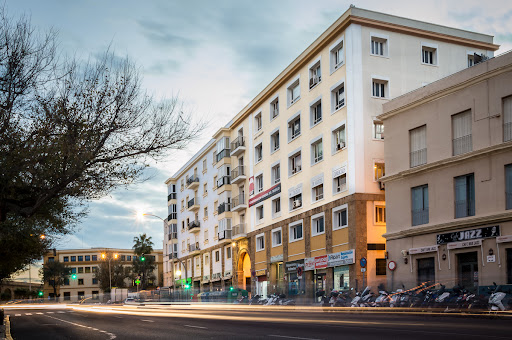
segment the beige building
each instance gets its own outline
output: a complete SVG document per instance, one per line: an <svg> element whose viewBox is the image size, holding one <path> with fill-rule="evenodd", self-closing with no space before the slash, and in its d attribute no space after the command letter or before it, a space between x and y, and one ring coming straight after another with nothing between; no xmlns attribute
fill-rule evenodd
<svg viewBox="0 0 512 340"><path fill-rule="evenodd" d="M194 287L201 290L224 289L231 285L263 294L279 291L311 297L321 290L360 288L369 283L374 286L386 280L385 240L382 235L386 232L386 207L381 177L385 174L384 157L384 124L376 117L382 113L382 104L395 97L465 68L476 54L491 56L497 48L491 36L459 30L351 7L286 68L175 174L166 183L168 187L169 225L165 227L164 262L165 284L172 286L186 275ZM362 271L359 261L366 258L366 266ZM174 275L180 268L181 278Z"/></svg>
<svg viewBox="0 0 512 340"><path fill-rule="evenodd" d="M403 283L409 287L427 281L445 284L448 289L458 284L470 289L491 285L494 281L499 284L512 284L512 53L510 52L459 72L390 101L383 106L384 113L380 117L386 126L387 137L385 143L386 176L383 180L386 187L386 200L388 213L386 238L390 259L398 264L394 274L394 285Z"/></svg>
<svg viewBox="0 0 512 340"><path fill-rule="evenodd" d="M103 291L101 291L98 280L94 277L99 265L102 261L108 261L108 256L117 255L119 261L125 266L130 266L135 256L132 249L102 248L91 248L89 249L81 249L57 250L55 255L51 253L46 254L43 259L44 263L55 261L59 261L71 267L72 275L76 275L76 278L71 278L65 282L65 284L57 288L57 295L64 301L78 301L84 298L99 299ZM150 254L145 256L155 256L156 268L154 272L156 279L152 284L154 286L161 286L163 276L162 257L162 250L155 250ZM53 297L53 288L48 282L44 282L44 298ZM133 287L133 282L129 279L125 279L126 287ZM102 254L106 255L105 259L102 258ZM116 261L112 256L112 261Z"/></svg>

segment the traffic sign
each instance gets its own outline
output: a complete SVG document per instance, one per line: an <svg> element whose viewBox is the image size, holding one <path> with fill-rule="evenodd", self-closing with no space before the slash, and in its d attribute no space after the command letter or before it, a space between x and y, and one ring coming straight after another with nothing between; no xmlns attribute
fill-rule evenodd
<svg viewBox="0 0 512 340"><path fill-rule="evenodd" d="M135 280L136 285L138 285L142 282L141 281L137 279L138 280Z"/></svg>
<svg viewBox="0 0 512 340"><path fill-rule="evenodd" d="M361 268L361 272L364 272L362 273L366 272L366 268Z"/></svg>
<svg viewBox="0 0 512 340"><path fill-rule="evenodd" d="M388 264L388 268L390 271L394 271L396 269L397 265L395 261L389 261Z"/></svg>
<svg viewBox="0 0 512 340"><path fill-rule="evenodd" d="M362 257L360 260L360 266L363 268L365 268L367 264L367 261L365 257Z"/></svg>

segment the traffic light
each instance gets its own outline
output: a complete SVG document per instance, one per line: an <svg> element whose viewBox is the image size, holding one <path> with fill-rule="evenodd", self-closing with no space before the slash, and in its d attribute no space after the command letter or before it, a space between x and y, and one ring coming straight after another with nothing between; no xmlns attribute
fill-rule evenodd
<svg viewBox="0 0 512 340"><path fill-rule="evenodd" d="M190 283L189 285L188 283L184 285L185 290L186 289L190 289Z"/></svg>
<svg viewBox="0 0 512 340"><path fill-rule="evenodd" d="M43 297L44 295L43 291L39 291L38 294L39 297Z"/></svg>
<svg viewBox="0 0 512 340"><path fill-rule="evenodd" d="M77 275L76 274L72 274L71 278L74 279L78 278L77 277Z"/></svg>
<svg viewBox="0 0 512 340"><path fill-rule="evenodd" d="M140 259L143 263L145 260L145 258L144 253L140 258Z"/></svg>
<svg viewBox="0 0 512 340"><path fill-rule="evenodd" d="M230 291L234 291L232 290L234 289L231 285L230 290Z"/></svg>

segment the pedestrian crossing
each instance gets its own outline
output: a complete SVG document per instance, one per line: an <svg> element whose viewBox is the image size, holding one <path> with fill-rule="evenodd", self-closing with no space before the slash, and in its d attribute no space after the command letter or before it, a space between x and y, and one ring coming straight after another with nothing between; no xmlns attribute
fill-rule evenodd
<svg viewBox="0 0 512 340"><path fill-rule="evenodd" d="M45 312L34 312L16 313L12 314L6 313L7 316L8 314L11 318L15 317L30 316L37 315L52 314L56 314L54 313L61 314L72 313L75 311L47 311Z"/></svg>

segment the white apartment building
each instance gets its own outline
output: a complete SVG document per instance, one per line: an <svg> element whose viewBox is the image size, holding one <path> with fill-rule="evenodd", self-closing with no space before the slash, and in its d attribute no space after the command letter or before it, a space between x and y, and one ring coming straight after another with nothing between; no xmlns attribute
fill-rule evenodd
<svg viewBox="0 0 512 340"><path fill-rule="evenodd" d="M491 56L498 47L490 36L351 7L268 85L175 174L165 182L169 189L169 215L164 256L165 285L175 285L173 273L185 266L194 286L203 290L222 289L230 285L265 294L276 291L310 298L321 290L357 288L386 282L386 248L385 244L386 220L384 186L378 179L385 175L384 152L384 125L377 118L382 112L382 104L393 98L465 68L476 58Z"/></svg>

